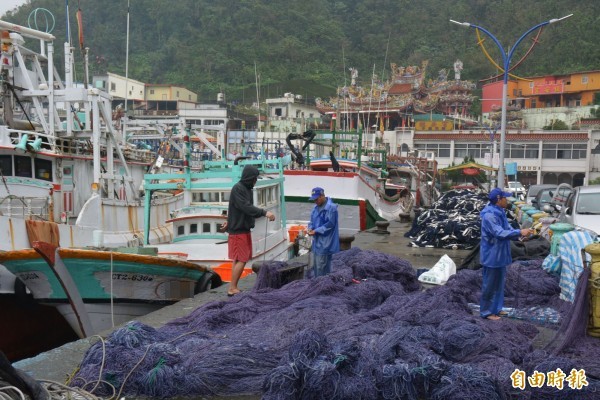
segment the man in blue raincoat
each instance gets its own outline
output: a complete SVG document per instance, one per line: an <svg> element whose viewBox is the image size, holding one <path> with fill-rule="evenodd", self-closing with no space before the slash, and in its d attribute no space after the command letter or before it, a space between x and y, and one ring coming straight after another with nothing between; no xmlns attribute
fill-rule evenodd
<svg viewBox="0 0 600 400"><path fill-rule="evenodd" d="M507 205L507 198L513 195L509 192L503 192L500 188L495 188L489 192L489 203L480 213L481 223L480 262L482 266L483 278L482 291L480 303L480 317L492 320L499 320L501 315L507 315L503 310L505 277L507 268L512 262L510 241L515 240L522 236L527 237L534 232L530 229L513 229L510 225L506 216L505 209Z"/></svg>
<svg viewBox="0 0 600 400"><path fill-rule="evenodd" d="M315 277L326 275L331 272L331 259L333 254L339 252L340 248L339 241L339 233L337 204L333 203L332 199L325 196L323 188L315 187L312 191L309 200L316 202L311 214L310 221L308 225L308 235L313 237L312 246L313 268Z"/></svg>

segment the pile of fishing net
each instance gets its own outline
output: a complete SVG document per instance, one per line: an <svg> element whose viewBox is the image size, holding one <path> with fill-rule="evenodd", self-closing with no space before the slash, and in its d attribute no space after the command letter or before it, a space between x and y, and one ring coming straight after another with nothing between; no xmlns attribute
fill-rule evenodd
<svg viewBox="0 0 600 400"><path fill-rule="evenodd" d="M481 229L480 212L489 202L485 193L464 189L466 190L452 190L445 193L433 205L430 209L424 209L413 221L412 228L404 235L414 240L410 244L415 247L428 247L458 249L471 249L479 243L481 235Z"/></svg>
<svg viewBox="0 0 600 400"><path fill-rule="evenodd" d="M279 288L272 272L263 276L276 286L258 282L255 289L226 300L207 303L183 318L173 320L158 330L134 321L90 347L71 383L97 395L164 398L181 397L260 395L265 399L409 399L598 398L600 370L600 347L597 341L572 340L568 350L551 353L542 349L540 331L556 331L556 321L541 321L527 318L527 310L533 307L552 309L561 317L568 315L569 304L558 299L558 279L542 270L537 262L514 263L509 269L506 280L506 306L523 312L522 318L504 318L498 322L481 319L471 306L478 303L481 282L481 271L463 270L452 276L446 285L423 290L409 262L387 254L355 248L334 255L331 275L312 279L295 280ZM528 375L553 372L559 368L569 377L572 370L585 369L587 386L571 389L565 379L563 389L546 386L534 389L526 379L524 389L513 386L514 371Z"/></svg>

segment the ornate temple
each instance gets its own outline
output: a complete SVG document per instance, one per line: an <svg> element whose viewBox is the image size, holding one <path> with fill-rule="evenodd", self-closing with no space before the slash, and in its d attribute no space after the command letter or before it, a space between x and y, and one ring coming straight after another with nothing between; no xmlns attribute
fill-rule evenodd
<svg viewBox="0 0 600 400"><path fill-rule="evenodd" d="M466 123L469 119L469 110L475 98L471 92L476 88L473 82L460 80L460 73L462 69L462 63L459 59L454 64L455 79L448 79L449 72L445 69L440 70L436 79L425 80L428 62L424 61L420 66L400 66L391 62L391 78L383 83L375 74L367 84L359 85L358 72L355 68L351 68L351 84L338 89L337 96L327 101L320 99L315 100L320 113L335 115L341 125L340 129L353 129L359 126L379 130L390 130L400 127L409 127L414 125L415 115L426 114L442 114L450 119L459 119Z"/></svg>

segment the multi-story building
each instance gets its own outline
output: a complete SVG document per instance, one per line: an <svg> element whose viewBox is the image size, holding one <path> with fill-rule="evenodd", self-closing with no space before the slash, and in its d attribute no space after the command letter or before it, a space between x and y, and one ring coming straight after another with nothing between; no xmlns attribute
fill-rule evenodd
<svg viewBox="0 0 600 400"><path fill-rule="evenodd" d="M113 101L121 102L121 103L127 100L127 109L133 108L130 105L136 104L145 101L145 83L129 78L124 77L113 73L108 72L107 75L93 76L92 81L95 88L106 91L113 97Z"/></svg>
<svg viewBox="0 0 600 400"><path fill-rule="evenodd" d="M517 175L508 178L520 181L524 184L555 183L568 183L574 186L585 185L591 180L600 177L600 130L551 131L539 130L507 130L504 154L506 164L517 163ZM398 128L393 131L385 131L383 141L392 154L405 155L410 152L424 151L435 157L439 169L462 163L465 157L472 157L476 162L498 168L499 162L500 133L485 129L478 129L443 131L418 131L408 128Z"/></svg>
<svg viewBox="0 0 600 400"><path fill-rule="evenodd" d="M590 117L590 110L596 104L600 104L600 70L593 70L560 75L550 75L525 78L508 82L508 102L511 107L521 109L523 123L522 128L539 129L551 125L554 121L561 120L569 126L578 125L581 119ZM482 112L485 123L492 112L493 113L500 108L503 82L499 81L483 85Z"/></svg>

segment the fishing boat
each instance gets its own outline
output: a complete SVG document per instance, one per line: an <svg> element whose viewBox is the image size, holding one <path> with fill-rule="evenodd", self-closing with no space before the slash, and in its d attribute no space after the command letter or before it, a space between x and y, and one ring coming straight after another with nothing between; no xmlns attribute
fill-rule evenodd
<svg viewBox="0 0 600 400"><path fill-rule="evenodd" d="M286 234L286 212L284 190L284 167L292 160L289 156L277 158L267 158L264 154L258 159L250 159L230 161L202 161L197 172L187 166L183 174L146 174L144 186L148 200L154 190L181 190L186 202L185 206L172 212L167 222L172 224L173 238L169 243L156 244L159 255L180 255L190 262L207 266L219 275L224 282L230 281L232 261L228 256L227 233L222 231L222 225L227 219L229 196L232 188L240 179L244 165L255 165L261 173L254 188L254 205L272 212L277 218L271 223L265 218L258 218L252 234L252 258L247 264L242 276L252 273L251 267L254 262L269 260L288 260L291 251ZM146 201L146 210L145 243L149 243L150 224L155 215L152 211L153 206L150 201ZM183 164L189 165L186 159Z"/></svg>
<svg viewBox="0 0 600 400"><path fill-rule="evenodd" d="M285 170L286 206L288 221L295 223L306 223L314 204L308 201L311 188L318 186L324 188L326 196L330 197L338 204L340 232L353 233L375 227L377 221L392 220L399 219L401 215L410 213L415 201L410 182L395 182L390 178L387 166L387 150L378 148L365 149L363 145L362 131L358 130L354 132L318 131L308 131L301 135L297 134L289 134L287 142L295 157L297 168ZM293 140L302 140L304 145L294 145ZM316 157L310 157L311 143L314 150Z"/></svg>
<svg viewBox="0 0 600 400"><path fill-rule="evenodd" d="M106 92L73 82L74 49L65 42L64 51L66 75L64 80L58 77L58 70L53 64L53 35L40 31L0 21L3 50L0 65L1 86L0 165L2 172L0 188L0 231L12 239L0 242L0 250L9 250L31 247L24 221L29 219L57 223L62 247L75 247L91 243L94 231L102 231L103 245L123 245L142 233L143 203L139 190L145 172L155 164L155 153L129 145L112 124L111 96ZM162 223L180 199L170 193L158 193L154 194L154 212L163 214L156 220ZM152 240L167 241L171 234L166 230L155 227ZM25 38L33 39L41 47L37 50L25 46Z"/></svg>
<svg viewBox="0 0 600 400"><path fill-rule="evenodd" d="M141 316L221 284L220 278L206 267L177 258L157 255L155 247L133 247L113 249L76 248L61 248L47 242L34 242L33 248L4 252L0 252L0 262L26 285L35 300L41 304L55 306L80 337L87 337Z"/></svg>
<svg viewBox="0 0 600 400"><path fill-rule="evenodd" d="M92 243L107 247L127 246L137 242L143 231L144 201L140 187L145 173L156 164L156 155L151 151L137 148L127 143L123 134L113 126L113 113L110 95L102 90L74 82L74 50L69 43L64 43L64 78L59 77L59 69L54 66L54 36L50 33L0 21L2 48L0 55L0 212L0 250L7 251L30 248L33 241L56 237L60 247L83 247ZM153 224L148 235L151 243L170 241L172 234L169 225L165 223L171 211L183 206L183 197L173 192L156 191L152 195ZM2 274L2 290L12 291L11 283L4 280L5 270Z"/></svg>

